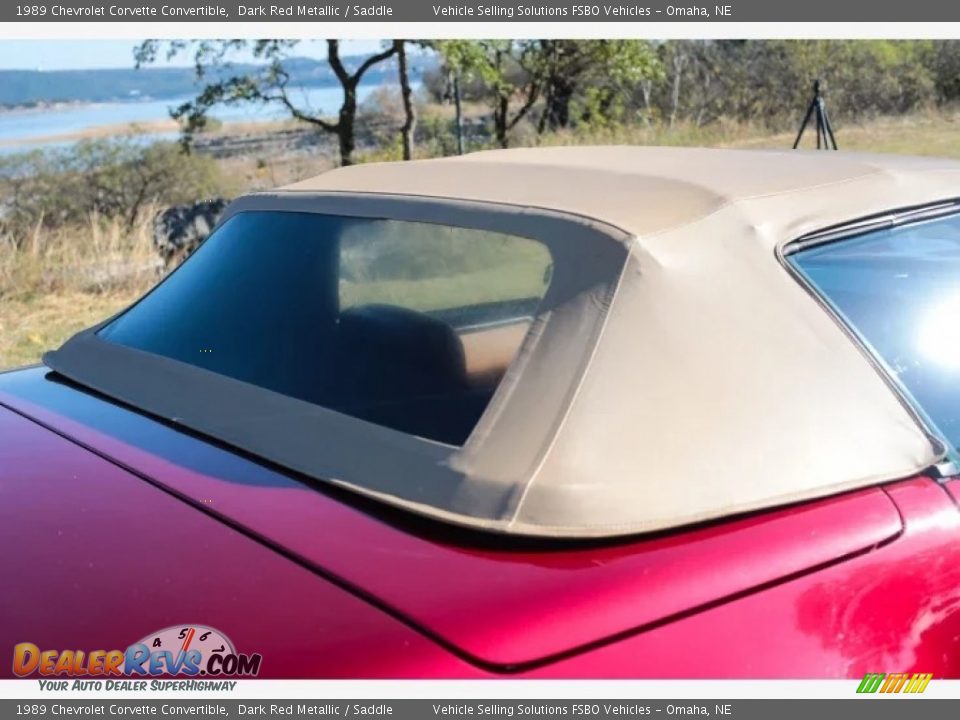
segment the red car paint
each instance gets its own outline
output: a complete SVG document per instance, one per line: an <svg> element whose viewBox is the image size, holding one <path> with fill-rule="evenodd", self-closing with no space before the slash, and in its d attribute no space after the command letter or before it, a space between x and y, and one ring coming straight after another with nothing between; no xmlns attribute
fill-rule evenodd
<svg viewBox="0 0 960 720"><path fill-rule="evenodd" d="M477 538L386 516L62 383L37 368L0 376L0 471L0 527L4 574L21 579L0 592L0 648L25 640L52 647L122 647L155 629L179 623L205 623L226 632L242 652L262 652L265 677L463 677L513 675L595 677L855 677L864 673L912 670L959 677L960 520L951 486L920 478L680 531L613 543L535 545L481 542Z"/></svg>
<svg viewBox="0 0 960 720"><path fill-rule="evenodd" d="M959 678L960 672L960 517L949 495L931 479L919 478L887 486L890 496L904 515L905 531L897 540L875 551L765 589L684 619L531 673L536 676L581 676L600 666L612 677L649 676L790 678L857 677L890 668L934 673L935 677Z"/></svg>
<svg viewBox="0 0 960 720"><path fill-rule="evenodd" d="M0 543L5 581L0 596L0 634L4 651L10 653L17 642L31 642L43 649L122 649L150 632L181 623L207 623L224 629L239 651L263 654L262 677L362 676L369 677L417 675L424 670L469 672L470 668L416 632L311 572L91 453L8 410L0 408Z"/></svg>

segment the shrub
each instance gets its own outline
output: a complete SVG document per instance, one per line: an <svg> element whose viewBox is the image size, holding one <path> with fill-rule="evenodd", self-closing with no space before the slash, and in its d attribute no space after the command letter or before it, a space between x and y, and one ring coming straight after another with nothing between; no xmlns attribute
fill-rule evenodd
<svg viewBox="0 0 960 720"><path fill-rule="evenodd" d="M142 138L127 137L119 139L84 141L67 148L0 157L0 231L7 242L19 247L37 229L54 229L87 221L93 214L107 221L119 221L130 230L148 206L190 202L207 197L232 194L232 185L221 173L215 161L208 156L185 153L179 145L172 143L143 144Z"/></svg>

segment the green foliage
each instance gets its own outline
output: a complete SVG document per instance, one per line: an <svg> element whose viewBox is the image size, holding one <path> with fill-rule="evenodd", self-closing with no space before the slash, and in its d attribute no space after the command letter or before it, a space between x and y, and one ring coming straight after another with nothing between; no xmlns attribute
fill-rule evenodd
<svg viewBox="0 0 960 720"><path fill-rule="evenodd" d="M511 55L515 49L523 46L520 41L508 40L441 40L428 43L441 57L444 67L453 73L458 73L463 77L477 79L487 86L508 91L512 89L503 61L497 58Z"/></svg>
<svg viewBox="0 0 960 720"><path fill-rule="evenodd" d="M395 133L388 137L384 137L373 149L360 154L356 161L359 163L397 162L403 160L403 151L401 137Z"/></svg>
<svg viewBox="0 0 960 720"><path fill-rule="evenodd" d="M110 140L93 140L80 142L66 149L34 152L0 157L0 231L18 245L36 228L56 228L75 223L86 223L92 214L111 220L118 219L131 228L144 210L152 204L173 204L232 193L231 183L225 179L215 161L207 156L185 153L178 145L171 143L142 144L135 136Z"/></svg>
<svg viewBox="0 0 960 720"><path fill-rule="evenodd" d="M440 54L445 72L459 76L465 97L482 100L490 108L494 135L499 145L506 147L511 132L525 119L535 116L539 109L538 132L563 128L579 123L601 126L621 120L627 113L628 100L635 85L640 82L660 79L663 75L660 60L652 43L641 40L449 40L430 43L430 47ZM432 80L433 95L447 95L449 82L442 84Z"/></svg>
<svg viewBox="0 0 960 720"><path fill-rule="evenodd" d="M867 115L907 112L935 102L937 81L931 64L937 53L930 41L846 40L808 40L676 41L661 43L657 49L665 72L662 80L644 88L643 104L648 116L673 122L682 119L704 124L723 118L777 126L796 123L810 99L813 80L822 79L829 107L833 119L858 118Z"/></svg>
<svg viewBox="0 0 960 720"><path fill-rule="evenodd" d="M960 99L960 41L864 40L675 40L669 41L546 39L542 40L437 41L429 45L439 53L447 73L460 73L464 98L480 98L489 106L498 141L525 117L534 119L539 133L574 128L598 129L638 120L647 123L691 122L700 126L724 119L779 128L796 125L809 102L814 79L822 79L831 115L838 120L907 112ZM432 78L429 87L436 98L445 99L449 85Z"/></svg>
<svg viewBox="0 0 960 720"><path fill-rule="evenodd" d="M418 142L424 154L430 157L441 157L454 155L458 151L456 136L455 119L446 114L438 112L435 110L425 109L421 114L418 126Z"/></svg>
<svg viewBox="0 0 960 720"><path fill-rule="evenodd" d="M424 43L438 52L447 71L481 87L480 98L490 108L496 142L502 147L508 147L509 133L528 114L540 97L544 78L538 41L493 39L489 40L447 40Z"/></svg>
<svg viewBox="0 0 960 720"><path fill-rule="evenodd" d="M953 103L960 99L960 40L944 40L942 41L929 41L921 43L925 66L930 70L939 103Z"/></svg>
<svg viewBox="0 0 960 720"><path fill-rule="evenodd" d="M624 117L633 88L643 82L660 81L663 77L662 64L653 43L643 40L540 40L539 45L539 66L544 78L544 105L537 131L556 130L578 124L604 126L618 122Z"/></svg>

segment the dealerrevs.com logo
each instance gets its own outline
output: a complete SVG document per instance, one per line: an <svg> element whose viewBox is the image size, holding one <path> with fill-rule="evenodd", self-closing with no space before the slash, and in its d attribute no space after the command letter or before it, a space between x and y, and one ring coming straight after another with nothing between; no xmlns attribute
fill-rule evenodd
<svg viewBox="0 0 960 720"><path fill-rule="evenodd" d="M194 677L239 676L254 677L259 674L262 655L238 653L233 644L224 634L213 628L201 625L183 625L169 627L147 636L123 650L43 650L33 643L25 642L15 645L13 656L13 673L19 677L28 677L36 674L43 677L137 677L182 676Z"/></svg>

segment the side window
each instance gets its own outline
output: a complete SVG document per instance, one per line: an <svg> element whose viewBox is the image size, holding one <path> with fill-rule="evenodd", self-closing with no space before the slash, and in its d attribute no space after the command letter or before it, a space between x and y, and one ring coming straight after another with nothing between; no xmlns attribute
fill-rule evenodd
<svg viewBox="0 0 960 720"><path fill-rule="evenodd" d="M553 262L546 246L533 240L484 231L423 223L288 212L243 212L229 219L176 271L137 304L99 332L101 338L183 362L409 434L459 446L467 439L517 352L549 284Z"/></svg>
<svg viewBox="0 0 960 720"><path fill-rule="evenodd" d="M485 231L419 223L414 234L408 231L411 224L393 221L355 222L341 235L339 297L340 312L349 318L352 313L398 313L403 310L421 313L452 328L461 342L469 385L477 391L494 388L518 350L550 282L553 265L550 253L542 243L524 238Z"/></svg>
<svg viewBox="0 0 960 720"><path fill-rule="evenodd" d="M956 215L884 229L802 250L790 260L875 354L927 422L954 449L960 447L960 216Z"/></svg>

